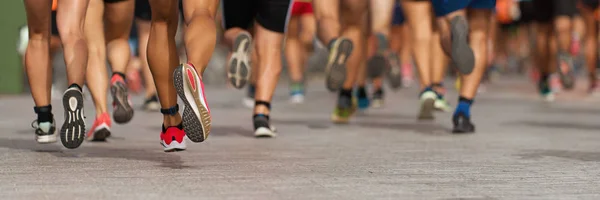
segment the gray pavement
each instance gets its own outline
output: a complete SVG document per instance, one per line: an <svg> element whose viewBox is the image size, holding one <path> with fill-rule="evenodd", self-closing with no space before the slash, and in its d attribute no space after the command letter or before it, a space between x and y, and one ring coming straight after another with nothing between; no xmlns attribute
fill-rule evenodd
<svg viewBox="0 0 600 200"><path fill-rule="evenodd" d="M279 87L274 103L273 122L280 132L277 139L253 139L250 110L242 106L241 101L244 92L217 86L208 86L207 93L213 116L213 130L208 140L200 144L188 143L188 151L165 154L159 144L160 114L138 111L130 125L114 126L112 139L106 143L85 143L77 150L67 150L58 143L49 145L36 145L30 123L34 117L31 98L27 96L0 96L0 193L3 199L248 199L498 199L600 199L600 108L596 99L584 98L581 91L559 97L554 104L543 104L537 99L533 85L522 79L507 79L487 89L476 101L473 112L478 133L470 135L450 135L450 113L439 113L435 122L416 122L416 90L408 89L388 94L385 108L371 110L355 117L349 125L333 125L329 121L335 95L325 92L322 81L312 81L308 90L308 103L297 106L287 103L287 91L284 84ZM54 108L58 123L62 123L62 105L57 101ZM91 102L87 102L88 125L92 125L93 111ZM448 98L456 100L456 93L450 93Z"/></svg>

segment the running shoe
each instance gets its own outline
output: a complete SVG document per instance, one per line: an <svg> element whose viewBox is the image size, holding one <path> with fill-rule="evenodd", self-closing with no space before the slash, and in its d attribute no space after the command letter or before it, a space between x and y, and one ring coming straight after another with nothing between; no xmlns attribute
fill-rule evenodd
<svg viewBox="0 0 600 200"><path fill-rule="evenodd" d="M161 141L161 145L163 146L165 152L184 151L186 148L185 140L186 134L181 126L175 126L169 127L165 129L163 125L163 127L160 136Z"/></svg>
<svg viewBox="0 0 600 200"><path fill-rule="evenodd" d="M121 76L114 74L111 79L111 92L113 99L113 117L115 122L119 124L123 124L129 122L132 118L134 114L134 110L130 101L128 93L127 85Z"/></svg>
<svg viewBox="0 0 600 200"><path fill-rule="evenodd" d="M593 97L600 97L600 87L598 87L599 80L596 80L596 78L592 77L590 79L590 85L588 91L589 95Z"/></svg>
<svg viewBox="0 0 600 200"><path fill-rule="evenodd" d="M404 63L406 64L402 64L401 68L402 84L403 87L410 87L413 83L414 81L413 66L411 63Z"/></svg>
<svg viewBox="0 0 600 200"><path fill-rule="evenodd" d="M344 38L337 38L332 40L328 47L329 51L329 55L327 63L325 70L326 76L326 84L327 88L331 91L336 91L340 89L344 82L346 78L346 63L352 51L353 47L351 40Z"/></svg>
<svg viewBox="0 0 600 200"><path fill-rule="evenodd" d="M269 117L266 115L258 114L253 117L254 131L255 129L254 133L255 137L260 138L270 138L275 137L277 136L275 127L273 127L270 123Z"/></svg>
<svg viewBox="0 0 600 200"><path fill-rule="evenodd" d="M72 149L79 147L85 139L85 120L83 106L84 106L83 95L80 89L75 87L71 87L66 90L63 96L64 118L65 116L64 122L61 129L60 135L62 144L67 148Z"/></svg>
<svg viewBox="0 0 600 200"><path fill-rule="evenodd" d="M243 105L247 107L248 108L254 108L255 104L255 93L256 89L255 85L251 85L253 84L249 85L246 95L243 99L242 101Z"/></svg>
<svg viewBox="0 0 600 200"><path fill-rule="evenodd" d="M420 96L420 111L418 117L419 120L432 120L434 119L435 103L435 102L437 98L437 94L434 92L429 90L425 90Z"/></svg>
<svg viewBox="0 0 600 200"><path fill-rule="evenodd" d="M354 104L352 99L351 97L339 96L337 105L333 113L331 118L334 123L343 124L348 123L351 116L355 113L356 109L356 105Z"/></svg>
<svg viewBox="0 0 600 200"><path fill-rule="evenodd" d="M87 136L87 140L92 141L106 141L106 138L110 137L111 133L110 131L111 125L111 121L110 117L108 113L104 113L100 115L100 116L96 118L93 125L91 129L88 133Z"/></svg>
<svg viewBox="0 0 600 200"><path fill-rule="evenodd" d="M403 71L402 67L400 65L400 61L398 55L395 53L389 53L391 54L387 57L389 58L390 67L387 71L387 79L392 89L397 89L403 86L403 75L402 71Z"/></svg>
<svg viewBox="0 0 600 200"><path fill-rule="evenodd" d="M385 70L391 68L390 63L388 59L386 54L387 52L389 42L385 36L381 34L376 34L377 45L377 49L375 55L370 58L367 63L368 69L367 71L368 73L369 78L373 79L379 77L381 77Z"/></svg>
<svg viewBox="0 0 600 200"><path fill-rule="evenodd" d="M140 75L140 72L136 70L133 70L129 72L128 71L127 76L128 84L127 84L129 91L130 91L135 94L138 94L143 91L142 90L143 88L142 79Z"/></svg>
<svg viewBox="0 0 600 200"><path fill-rule="evenodd" d="M371 106L374 108L379 108L383 107L384 103L384 96L383 89L380 88L373 93Z"/></svg>
<svg viewBox="0 0 600 200"><path fill-rule="evenodd" d="M185 105L185 108L183 112L183 124L184 130L190 140L194 142L202 142L208 137L211 127L211 119L210 110L205 96L203 83L194 66L190 63L180 65L175 71L174 76L175 87L179 96L183 101Z"/></svg>
<svg viewBox="0 0 600 200"><path fill-rule="evenodd" d="M452 109L450 105L445 98L446 97L440 96L438 94L438 96L435 101L434 106L436 110L444 112L450 112Z"/></svg>
<svg viewBox="0 0 600 200"><path fill-rule="evenodd" d="M229 58L228 65L228 71L227 76L230 82L235 88L240 89L244 87L248 82L250 78L251 74L251 62L252 38L250 34L245 32L241 32L236 38L233 45L231 57Z"/></svg>
<svg viewBox="0 0 600 200"><path fill-rule="evenodd" d="M451 35L451 51L450 55L453 63L461 74L469 74L473 71L475 59L474 57L474 53L470 46L468 41L469 27L467 20L464 16L457 16L452 19L450 23Z"/></svg>
<svg viewBox="0 0 600 200"><path fill-rule="evenodd" d="M304 85L301 83L292 83L290 86L290 102L294 104L300 104L304 102L304 93L305 95L304 89Z"/></svg>
<svg viewBox="0 0 600 200"><path fill-rule="evenodd" d="M560 76L555 73L553 74L551 74L549 78L549 86L552 91L552 92L557 93L561 92L563 88L563 86L560 79Z"/></svg>
<svg viewBox="0 0 600 200"><path fill-rule="evenodd" d="M558 60L558 65L559 67L557 71L558 71L561 83L564 89L570 90L574 88L575 78L575 73L573 61L572 56L571 56L567 53L562 52L564 53L559 53Z"/></svg>
<svg viewBox="0 0 600 200"><path fill-rule="evenodd" d="M544 81L540 79L540 81L538 81L538 90L543 100L547 102L551 102L554 101L554 93L547 81Z"/></svg>
<svg viewBox="0 0 600 200"><path fill-rule="evenodd" d="M156 95L152 95L151 97L147 98L144 102L143 109L146 111L150 112L154 112L159 111L161 107L159 101L158 96Z"/></svg>
<svg viewBox="0 0 600 200"><path fill-rule="evenodd" d="M40 123L36 120L32 122L31 126L35 129L36 139L37 142L41 144L53 143L57 141L57 137L56 130L55 121L56 120L52 119L52 122L44 122Z"/></svg>
<svg viewBox="0 0 600 200"><path fill-rule="evenodd" d="M459 114L454 115L452 121L453 119L453 124L454 126L452 132L456 134L473 133L475 132L475 127L473 123L471 121L470 117L467 116L461 113L457 113Z"/></svg>

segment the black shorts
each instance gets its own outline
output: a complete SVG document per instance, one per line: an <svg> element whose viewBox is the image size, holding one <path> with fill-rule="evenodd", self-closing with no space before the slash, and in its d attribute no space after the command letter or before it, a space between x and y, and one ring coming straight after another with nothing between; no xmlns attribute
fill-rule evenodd
<svg viewBox="0 0 600 200"><path fill-rule="evenodd" d="M281 33L285 32L289 11L290 13L291 0L221 0L223 16L223 25L225 29L228 29L236 27L244 29L249 29L255 21L265 28L272 31Z"/></svg>
<svg viewBox="0 0 600 200"><path fill-rule="evenodd" d="M518 3L521 11L521 16L517 23L520 24L528 24L534 21L536 13L536 9L534 3L531 1L522 1Z"/></svg>
<svg viewBox="0 0 600 200"><path fill-rule="evenodd" d="M582 4L590 8L595 9L599 7L600 5L600 0L580 0Z"/></svg>
<svg viewBox="0 0 600 200"><path fill-rule="evenodd" d="M55 36L59 36L59 33L57 25L57 13L56 11L52 11L51 14L51 35Z"/></svg>
<svg viewBox="0 0 600 200"><path fill-rule="evenodd" d="M149 21L151 20L151 7L149 1L150 0L135 0L135 10L134 14L135 18L140 20ZM182 18L183 16L183 5L182 1L179 1L179 11Z"/></svg>
<svg viewBox="0 0 600 200"><path fill-rule="evenodd" d="M535 7L535 21L542 22L550 22L557 17L562 16L566 16L571 17L575 16L578 12L576 2L575 0L532 0Z"/></svg>

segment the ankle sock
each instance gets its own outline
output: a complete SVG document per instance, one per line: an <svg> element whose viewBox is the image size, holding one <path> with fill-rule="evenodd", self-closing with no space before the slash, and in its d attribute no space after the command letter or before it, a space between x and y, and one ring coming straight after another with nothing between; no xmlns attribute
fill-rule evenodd
<svg viewBox="0 0 600 200"><path fill-rule="evenodd" d="M71 88L76 88L80 91L82 91L82 87L79 85L75 83L72 84L68 87Z"/></svg>
<svg viewBox="0 0 600 200"><path fill-rule="evenodd" d="M473 102L473 100L461 96L460 98L459 96L459 102L454 113L454 116L461 114L465 115L466 117L470 117L470 109Z"/></svg>
<svg viewBox="0 0 600 200"><path fill-rule="evenodd" d="M367 94L366 89L364 86L359 86L357 89L357 94L358 98L367 98Z"/></svg>
<svg viewBox="0 0 600 200"><path fill-rule="evenodd" d="M344 89L342 88L339 93L340 98L341 97L345 97L350 98L352 97L352 89Z"/></svg>
<svg viewBox="0 0 600 200"><path fill-rule="evenodd" d="M50 105L46 105L48 106L34 107L34 111L37 115L37 119L38 123L48 122L52 123L53 121L52 106Z"/></svg>

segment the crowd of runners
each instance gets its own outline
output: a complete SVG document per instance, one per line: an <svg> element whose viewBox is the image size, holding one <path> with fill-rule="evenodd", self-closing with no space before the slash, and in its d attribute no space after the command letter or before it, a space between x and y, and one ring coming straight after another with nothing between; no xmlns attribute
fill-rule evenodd
<svg viewBox="0 0 600 200"><path fill-rule="evenodd" d="M271 102L284 65L288 66L290 101L298 104L305 102L305 68L309 56L319 48L325 48L329 55L323 67L325 72L324 87L337 94L337 99L332 99L332 123L348 123L356 111L384 106L385 87L394 90L413 85L418 88L419 109L414 118L420 120L433 120L436 112L452 112L453 133L473 133L475 129L471 108L479 91L499 71L530 71L543 101L553 101L555 91L574 89L577 67L584 66L589 75L589 95L600 93L596 75L598 60L598 16L599 0L180 0L56 0L41 4L39 0L24 0L27 14L26 43L19 48L22 52L33 99L36 118L33 123L37 143L52 143L57 141L57 134L65 148L78 148L84 140L104 141L111 136L112 121L124 125L134 117L134 107L130 99L132 92L144 91L143 110L161 111L163 118L160 142L167 152L187 149L184 141L203 142L211 131L211 115L202 77L217 45L224 44L230 48L224 76L234 88L248 90L244 102L253 108L252 119L255 137L276 137L276 130L270 120ZM52 55L63 46L69 87L63 95L64 120L60 130L56 130L56 120L52 113L51 97L52 85ZM85 125L83 87L87 87L95 107L94 123L89 127ZM459 97L456 105L450 105L445 96L448 88L443 81L449 76L456 76L456 87ZM110 93L113 102L106 102ZM184 105L178 106L178 98Z"/></svg>

